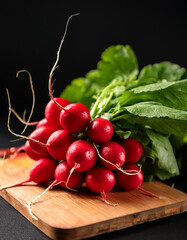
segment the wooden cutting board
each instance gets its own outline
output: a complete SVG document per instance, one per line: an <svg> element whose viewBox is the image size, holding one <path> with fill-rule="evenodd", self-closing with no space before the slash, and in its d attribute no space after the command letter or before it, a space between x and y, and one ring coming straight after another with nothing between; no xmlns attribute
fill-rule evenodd
<svg viewBox="0 0 187 240"><path fill-rule="evenodd" d="M127 192L123 192L116 188L111 192L107 194L107 199L113 203L118 203L116 207L108 205L102 200L100 196L92 194L84 187L78 192L74 192L56 187L49 191L32 206L32 212L39 220L36 220L30 215L27 207L27 203L44 191L46 186L37 186L32 183L25 185L0 191L0 195L28 219L32 223L42 231L49 237L53 239L81 239L117 230L157 219L187 211L187 194L159 182L143 183L143 188L161 197L161 199L151 197L143 193L139 190L135 190ZM0 186L17 183L29 177L29 169L35 163L22 152L16 159L5 162L0 161Z"/></svg>

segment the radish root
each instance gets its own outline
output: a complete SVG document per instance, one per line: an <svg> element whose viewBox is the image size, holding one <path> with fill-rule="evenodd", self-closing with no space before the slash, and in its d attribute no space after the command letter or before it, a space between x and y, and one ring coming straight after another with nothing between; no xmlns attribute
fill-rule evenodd
<svg viewBox="0 0 187 240"><path fill-rule="evenodd" d="M49 190L55 185L57 185L57 181L55 181L47 187L41 194L35 197L32 201L28 202L28 209L31 216L36 220L38 220L38 219L32 212L31 205L33 204L40 198Z"/></svg>
<svg viewBox="0 0 187 240"><path fill-rule="evenodd" d="M147 195L151 197L153 197L161 199L162 198L146 190L141 186L139 186L138 189L143 192Z"/></svg>
<svg viewBox="0 0 187 240"><path fill-rule="evenodd" d="M79 163L75 163L75 165L70 171L70 173L67 179L66 183L66 187L70 190L77 192L78 192L78 191L69 187L68 188L68 183L71 176L74 171L75 169L76 171L76 168L80 167L80 164Z"/></svg>
<svg viewBox="0 0 187 240"><path fill-rule="evenodd" d="M52 78L55 70L57 66L59 59L60 52L62 47L63 42L64 42L68 27L70 20L73 17L79 15L79 13L75 14L74 14L69 17L66 24L64 33L58 49L57 54L56 60L51 70L49 77L49 84L48 89L49 87L49 93L50 97L54 102L60 109L63 109L64 111L68 111L66 110L64 110L64 109L59 103L55 101L54 97L53 96L52 84L51 81L52 83Z"/></svg>
<svg viewBox="0 0 187 240"><path fill-rule="evenodd" d="M109 205L114 207L118 205L119 204L115 203L117 204L109 202L106 198L106 194L105 191L102 191L101 194L101 196L104 202Z"/></svg>
<svg viewBox="0 0 187 240"><path fill-rule="evenodd" d="M24 116L22 119L21 116L19 116L17 112L13 109L11 109L12 112L17 118L20 122L28 126L34 126L38 124L38 121L33 122L29 122L24 119Z"/></svg>
<svg viewBox="0 0 187 240"><path fill-rule="evenodd" d="M31 206L40 198L49 190L53 188L53 186L57 186L58 185L62 182L64 181L57 182L59 181L56 180L50 184L41 194L35 197L32 201L28 202L28 205L27 205L29 213L35 220L39 220L38 219L32 212Z"/></svg>
<svg viewBox="0 0 187 240"><path fill-rule="evenodd" d="M18 155L18 153L20 153L21 151L25 150L25 147L24 146L22 146L15 149L15 151L13 152L13 154L10 155L7 158L6 155L5 155L5 161L9 160L9 159L14 159ZM6 154L6 153L5 154Z"/></svg>
<svg viewBox="0 0 187 240"><path fill-rule="evenodd" d="M33 86L32 77L30 73L28 72L30 71L25 70L21 70L17 72L16 77L18 78L20 73L25 72L27 73L29 77L31 90L32 92L32 97L33 99L31 111L27 121L23 130L21 134L23 134L25 131L29 123L33 113L35 105L35 94Z"/></svg>
<svg viewBox="0 0 187 240"><path fill-rule="evenodd" d="M32 138L18 134L13 132L10 127L10 121L11 111L12 113L11 108L12 110L11 105L10 97L8 89L6 89L7 93L8 100L9 110L7 124L8 131L12 134L17 137L19 137L23 139L23 138L28 140L33 141L44 147L48 147L48 145L39 141L40 140L36 140Z"/></svg>

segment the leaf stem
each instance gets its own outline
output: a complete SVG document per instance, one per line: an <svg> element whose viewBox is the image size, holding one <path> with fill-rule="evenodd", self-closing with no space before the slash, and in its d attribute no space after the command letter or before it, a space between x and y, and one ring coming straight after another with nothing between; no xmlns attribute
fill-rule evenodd
<svg viewBox="0 0 187 240"><path fill-rule="evenodd" d="M95 113L100 101L105 94L106 94L109 89L115 86L121 85L125 85L125 82L121 82L122 81L118 82L113 82L103 89L100 95L97 99L90 112L92 118L93 118Z"/></svg>

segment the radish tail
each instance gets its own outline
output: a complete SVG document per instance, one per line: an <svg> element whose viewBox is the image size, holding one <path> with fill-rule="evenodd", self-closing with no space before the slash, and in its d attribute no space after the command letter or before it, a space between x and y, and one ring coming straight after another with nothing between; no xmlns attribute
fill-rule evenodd
<svg viewBox="0 0 187 240"><path fill-rule="evenodd" d="M30 114L23 130L21 134L23 134L25 131L29 123L33 113L35 105L35 94L33 86L32 77L30 73L28 72L30 71L25 70L21 70L17 72L16 76L18 79L19 73L24 72L25 72L29 75L30 85L32 93L32 97L33 101L32 102L32 106Z"/></svg>
<svg viewBox="0 0 187 240"><path fill-rule="evenodd" d="M40 198L49 190L54 186L58 184L58 181L56 180L52 182L41 194L37 196L32 200L29 202L28 203L28 209L31 216L36 220L38 220L34 214L32 212L31 205L34 203Z"/></svg>
<svg viewBox="0 0 187 240"><path fill-rule="evenodd" d="M139 186L138 189L148 195L148 196L157 198L162 199L160 197L146 190L141 186Z"/></svg>
<svg viewBox="0 0 187 240"><path fill-rule="evenodd" d="M18 154L19 153L24 150L25 150L25 146L20 146L22 147L17 148L14 153L7 158L6 159L6 160L10 159L14 159Z"/></svg>
<svg viewBox="0 0 187 240"><path fill-rule="evenodd" d="M28 122L26 122L23 118L22 119L20 115L19 117L19 114L13 109L11 109L12 112L20 122L28 126L33 126L37 125L39 121L31 122L26 121Z"/></svg>
<svg viewBox="0 0 187 240"><path fill-rule="evenodd" d="M5 189L14 187L24 185L22 184L27 183L33 180L29 179L27 180L26 180L20 183L12 185L7 185L0 188L0 190L4 190Z"/></svg>
<svg viewBox="0 0 187 240"><path fill-rule="evenodd" d="M80 166L80 164L79 163L75 163L74 167L70 170L70 174L69 175L66 182L66 188L68 188L70 190L77 192L78 192L78 191L69 187L68 187L68 183L71 176L74 170Z"/></svg>
<svg viewBox="0 0 187 240"><path fill-rule="evenodd" d="M69 23L70 19L75 16L79 15L79 13L75 14L74 14L69 17L66 24L64 33L61 41L60 44L59 48L58 48L56 60L51 70L49 77L49 84L48 82L49 93L50 97L59 108L65 110L63 111L69 112L61 106L58 102L56 102L53 96L52 85L52 77L58 63L59 59L60 52L62 47L63 42L64 42L67 31L67 30Z"/></svg>
<svg viewBox="0 0 187 240"><path fill-rule="evenodd" d="M106 198L106 194L104 190L101 192L101 196L104 202L109 205L114 207L118 205L118 204L113 203L109 202Z"/></svg>
<svg viewBox="0 0 187 240"><path fill-rule="evenodd" d="M12 134L17 137L21 137L20 138L29 140L37 143L41 146L45 147L49 147L50 146L46 144L32 138L22 135L15 133L11 130L10 125L11 108L11 104L10 97L8 89L6 89L7 93L8 100L9 110L7 124L8 131Z"/></svg>

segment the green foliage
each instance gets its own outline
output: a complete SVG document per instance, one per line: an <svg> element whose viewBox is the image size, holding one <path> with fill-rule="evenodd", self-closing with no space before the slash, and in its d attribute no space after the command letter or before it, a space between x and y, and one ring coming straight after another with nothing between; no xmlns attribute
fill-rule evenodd
<svg viewBox="0 0 187 240"><path fill-rule="evenodd" d="M177 156L178 151L187 141L187 74L186 69L170 62L163 62L152 65L145 66L138 75L138 65L136 56L130 46L117 45L107 48L102 55L96 70L91 71L83 78L78 78L72 81L70 85L66 87L60 96L72 102L79 102L86 105L90 108L92 120L97 117L102 117L106 118L112 122L116 136L123 138L133 137L140 141L143 147L144 155L140 161L144 175L144 180L151 181L156 177L162 180L179 175L179 168L181 165L181 158Z"/></svg>

